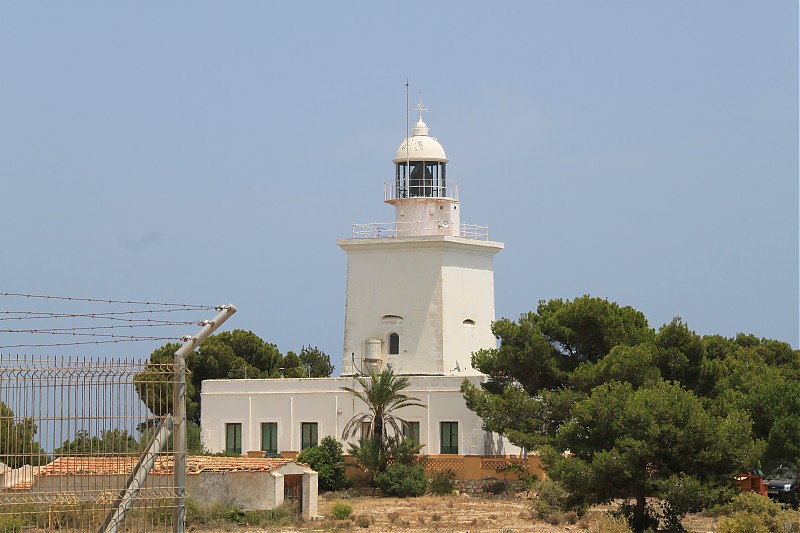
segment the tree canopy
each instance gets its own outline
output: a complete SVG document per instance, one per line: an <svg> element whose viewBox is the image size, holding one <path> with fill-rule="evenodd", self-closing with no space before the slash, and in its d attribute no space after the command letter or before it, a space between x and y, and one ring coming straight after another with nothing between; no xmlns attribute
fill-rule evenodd
<svg viewBox="0 0 800 533"><path fill-rule="evenodd" d="M85 430L78 430L72 440L66 439L61 446L54 451L54 456L75 455L95 455L100 456L108 454L137 454L142 450L135 437L126 430L114 429L101 431L100 436L92 436Z"/></svg>
<svg viewBox="0 0 800 533"><path fill-rule="evenodd" d="M535 312L523 314L517 322L502 318L492 325L500 347L473 353L473 366L489 376L480 389L465 382L462 388L468 406L483 418L485 428L507 436L515 444L541 452L548 473L571 492L572 505L579 508L617 498L631 499L630 520L638 531L648 526L647 497L657 497L666 503L663 518L667 522L724 495L732 485L734 474L756 468L759 463L778 458L796 463L800 456L800 352L781 342L741 334L731 340L717 335L699 337L679 317L655 331L641 312L602 299L586 296L574 299L540 302Z"/></svg>
<svg viewBox="0 0 800 533"><path fill-rule="evenodd" d="M222 332L207 338L199 348L187 356L187 367L189 371L187 382L187 418L198 425L200 421L200 394L202 381L209 379L245 379L291 377L329 377L334 369L329 356L316 347L302 346L299 356L290 350L285 356L279 351L276 345L265 341L251 331L237 329L229 332ZM171 411L172 396L170 383L172 378L171 374L155 371L143 372L137 376L136 385L139 396L155 415L162 415ZM150 357L149 362L155 370L156 365L172 365L174 353L181 345L169 343L154 351Z"/></svg>
<svg viewBox="0 0 800 533"><path fill-rule="evenodd" d="M50 459L45 451L35 439L38 429L34 419L30 417L20 418L16 417L12 409L0 401L0 462L12 468L18 468L24 465L30 465L34 466L47 463Z"/></svg>

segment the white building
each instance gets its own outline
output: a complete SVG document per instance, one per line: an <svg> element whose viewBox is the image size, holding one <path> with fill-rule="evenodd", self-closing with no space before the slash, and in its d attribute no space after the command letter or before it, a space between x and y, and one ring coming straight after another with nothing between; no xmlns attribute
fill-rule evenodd
<svg viewBox="0 0 800 533"><path fill-rule="evenodd" d="M447 178L447 159L441 144L430 135L421 115L410 137L399 146L394 159L395 179L384 184L384 201L395 208L394 223L354 224L351 238L336 241L348 258L342 378L259 380L208 380L202 384L202 434L205 445L211 452L261 450L273 453L301 450L329 434L340 440L343 427L353 416L364 412L366 407L340 387L355 385L355 376L369 374L369 369L392 368L395 373L409 376L411 384L406 393L419 399L427 408L407 408L397 414L413 424L425 454L445 453L490 455L520 453L520 449L481 428L481 420L467 408L459 388L465 377L476 384L485 378L470 366L471 352L496 345L490 328L494 317L493 257L504 245L488 240L488 228L461 223L458 184Z"/></svg>

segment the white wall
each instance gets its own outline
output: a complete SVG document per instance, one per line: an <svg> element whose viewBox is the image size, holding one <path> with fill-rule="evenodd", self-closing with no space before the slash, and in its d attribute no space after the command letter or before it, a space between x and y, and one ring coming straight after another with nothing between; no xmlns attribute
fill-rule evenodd
<svg viewBox="0 0 800 533"><path fill-rule="evenodd" d="M444 374L449 374L458 366L462 373L477 375L480 373L471 367L471 353L483 348L492 348L496 346L496 339L491 331L491 324L495 319L494 292L493 253L488 253L483 249L459 248L446 249L443 257L442 274L442 294L443 308L442 333L444 361ZM465 320L474 321L474 325L465 325Z"/></svg>
<svg viewBox="0 0 800 533"><path fill-rule="evenodd" d="M203 382L201 395L202 409L201 427L205 446L212 452L225 451L225 423L242 423L242 452L260 449L260 423L265 422L278 422L278 451L300 451L301 422L317 422L319 440L331 434L341 441L343 426L355 415L365 411L365 406L351 394L341 390L343 386L358 386L353 378L303 378L298 379L242 380L208 380ZM440 453L439 423L443 421L455 421L459 423L459 453L464 454L519 454L521 450L499 437L481 430L481 419L467 408L460 390L463 376L443 377L409 377L411 384L405 393L422 401L428 408L414 407L401 410L396 414L406 420L420 422L420 442L425 445L423 453ZM471 381L478 383L483 378L473 377Z"/></svg>
<svg viewBox="0 0 800 533"><path fill-rule="evenodd" d="M463 374L478 375L469 365L470 353L476 349L496 346L490 329L494 316L493 257L502 247L501 243L442 236L425 236L408 238L366 239L344 239L336 242L348 253L348 261L342 375L368 372L363 362L366 341L370 339L382 340L383 365L390 364L397 374L429 374L448 375L458 362ZM400 334L400 354L395 357L389 354L389 335L392 331ZM476 323L475 327L465 328L462 321L471 317ZM403 319L383 319L388 315L399 316Z"/></svg>

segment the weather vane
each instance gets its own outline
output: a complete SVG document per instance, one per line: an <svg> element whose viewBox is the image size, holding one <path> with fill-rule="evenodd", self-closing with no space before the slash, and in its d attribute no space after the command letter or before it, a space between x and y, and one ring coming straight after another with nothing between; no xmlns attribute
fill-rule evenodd
<svg viewBox="0 0 800 533"><path fill-rule="evenodd" d="M419 101L417 105L417 107L416 105L419 115L419 120L422 121L422 113L428 111L428 109L423 106L422 99L422 95L420 90Z"/></svg>

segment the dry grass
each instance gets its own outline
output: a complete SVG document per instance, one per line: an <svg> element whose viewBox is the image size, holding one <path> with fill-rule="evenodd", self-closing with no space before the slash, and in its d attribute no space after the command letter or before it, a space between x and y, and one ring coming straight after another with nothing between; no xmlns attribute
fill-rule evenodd
<svg viewBox="0 0 800 533"><path fill-rule="evenodd" d="M319 514L327 518L321 521L307 522L294 528L280 527L262 527L245 529L249 533L272 532L288 532L363 531L422 533L434 532L445 533L497 533L502 530L508 533L530 532L545 533L598 533L593 526L596 518L603 510L595 510L572 523L572 517L563 517L558 524L552 524L532 517L528 509L528 502L522 499L494 500L456 496L428 496L406 499L371 497L357 497L344 500L354 509L350 520L335 520L328 517L334 504L342 500L336 494L327 494L319 499ZM692 517L687 522L688 530L699 532L712 532L716 530L714 520L700 517ZM235 526L225 531L236 531Z"/></svg>
<svg viewBox="0 0 800 533"><path fill-rule="evenodd" d="M425 497L403 499L391 498L355 498L346 500L359 515L369 516L372 522L369 529L376 531L401 531L410 533L463 531L476 532L496 532L502 529L517 531L538 531L545 532L540 523L536 523L528 517L525 502L520 500L487 500L457 496L423 496ZM336 500L328 498L321 498L318 512L325 517ZM325 523L317 523L315 529L325 530Z"/></svg>

